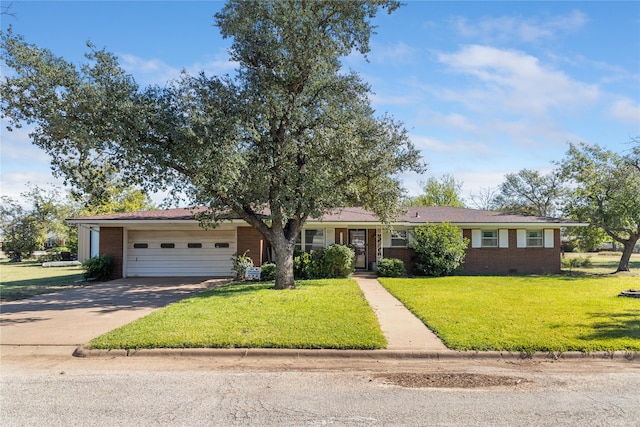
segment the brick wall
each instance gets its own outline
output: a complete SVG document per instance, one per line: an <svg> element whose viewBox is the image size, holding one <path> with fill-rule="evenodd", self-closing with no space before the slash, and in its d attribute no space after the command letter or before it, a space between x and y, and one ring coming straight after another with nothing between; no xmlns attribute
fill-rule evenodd
<svg viewBox="0 0 640 427"><path fill-rule="evenodd" d="M560 273L561 269L560 236L560 230L554 230L554 248L517 248L517 230L509 229L509 248L468 248L462 273L472 275L486 275L531 274ZM471 241L471 229L465 229L462 234Z"/></svg>
<svg viewBox="0 0 640 427"><path fill-rule="evenodd" d="M100 227L99 252L100 256L108 254L112 256L113 267L110 279L118 279L123 277L123 227Z"/></svg>
<svg viewBox="0 0 640 427"><path fill-rule="evenodd" d="M409 276L414 274L413 267L414 269L414 263L413 259L414 253L413 249L396 247L398 248L383 248L383 258L393 258L402 260L404 262L405 270Z"/></svg>
<svg viewBox="0 0 640 427"><path fill-rule="evenodd" d="M247 256L253 260L255 266L259 266L268 260L268 244L265 238L259 231L252 227L237 227L237 251L238 255L243 255L248 249Z"/></svg>

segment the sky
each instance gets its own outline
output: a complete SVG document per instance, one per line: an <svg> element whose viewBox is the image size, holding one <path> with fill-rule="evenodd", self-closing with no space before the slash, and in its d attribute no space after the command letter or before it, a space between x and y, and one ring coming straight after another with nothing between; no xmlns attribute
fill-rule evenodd
<svg viewBox="0 0 640 427"><path fill-rule="evenodd" d="M400 176L409 195L418 195L426 179L449 174L462 184L462 195L470 202L470 196L499 186L506 174L530 168L547 174L562 159L571 143L598 144L621 154L630 148L630 139L640 134L640 1L564 1L542 2L518 1L406 1L404 6L389 16L385 11L375 19L376 33L370 40L371 51L366 58L354 53L342 59L343 69L357 71L372 87L371 101L377 115L389 114L403 123L429 167L425 175L410 173ZM142 86L168 83L184 69L191 73L205 72L210 75L233 74L238 64L228 61L230 41L222 39L212 17L224 2L201 1L1 1L3 9L9 5L13 16L1 15L3 32L9 25L28 42L48 49L74 64L83 64L87 41L116 54L123 68ZM8 132L4 121L1 131L0 194L19 199L29 183L45 188L62 183L51 175L48 155L30 143L27 128ZM12 73L2 64L2 75Z"/></svg>

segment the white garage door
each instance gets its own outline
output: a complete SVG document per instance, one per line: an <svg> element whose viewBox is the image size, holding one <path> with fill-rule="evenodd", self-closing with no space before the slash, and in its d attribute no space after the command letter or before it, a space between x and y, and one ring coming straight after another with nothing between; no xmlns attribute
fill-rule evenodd
<svg viewBox="0 0 640 427"><path fill-rule="evenodd" d="M162 231L128 230L126 276L133 277L201 276L218 277L228 277L232 275L232 263L231 258L236 251L235 230Z"/></svg>

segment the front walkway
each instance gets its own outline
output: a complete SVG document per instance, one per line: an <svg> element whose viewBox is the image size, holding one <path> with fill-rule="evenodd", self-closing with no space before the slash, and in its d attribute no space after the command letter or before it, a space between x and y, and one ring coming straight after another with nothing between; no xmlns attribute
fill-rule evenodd
<svg viewBox="0 0 640 427"><path fill-rule="evenodd" d="M447 348L434 333L430 330L398 300L394 297L381 285L373 274L364 272L353 275L369 303L373 307L384 335L388 342L387 350L420 351L438 351L447 350Z"/></svg>

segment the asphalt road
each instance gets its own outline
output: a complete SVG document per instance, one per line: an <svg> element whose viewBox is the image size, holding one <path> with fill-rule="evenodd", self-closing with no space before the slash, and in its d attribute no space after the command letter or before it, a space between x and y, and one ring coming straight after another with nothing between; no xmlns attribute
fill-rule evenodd
<svg viewBox="0 0 640 427"><path fill-rule="evenodd" d="M1 367L1 424L10 426L71 425L115 426L122 425L159 426L224 426L245 425L278 426L332 425L343 426L503 426L525 425L546 426L640 426L640 363L632 361L483 361L461 360L441 361L387 360L247 358L165 357L70 358L68 354L52 355L25 354L21 356L3 357ZM413 375L463 373L468 376L481 375L518 379L504 386L463 388L405 387L390 383L384 376L390 373Z"/></svg>

